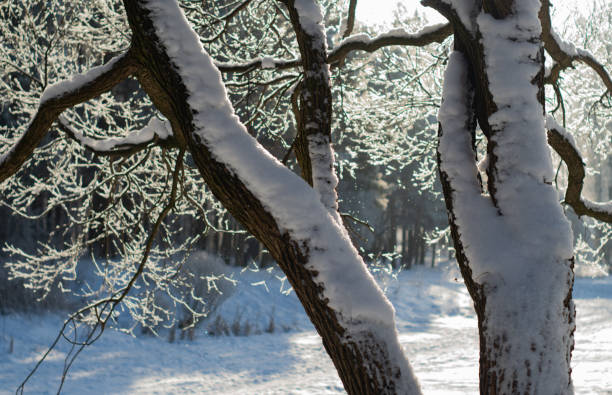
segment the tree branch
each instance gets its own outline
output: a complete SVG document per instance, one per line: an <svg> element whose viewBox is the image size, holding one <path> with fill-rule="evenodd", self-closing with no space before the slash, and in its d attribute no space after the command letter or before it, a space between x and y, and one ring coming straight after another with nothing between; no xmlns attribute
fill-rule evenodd
<svg viewBox="0 0 612 395"><path fill-rule="evenodd" d="M143 129L133 132L128 136L103 139L96 139L88 137L77 131L69 125L67 120L60 116L58 120L58 126L68 137L82 145L83 147L97 155L113 157L127 157L155 145L167 148L174 148L178 147L178 143L171 133L171 127L169 123L161 121L154 117Z"/></svg>
<svg viewBox="0 0 612 395"><path fill-rule="evenodd" d="M258 69L265 69L263 68L281 70L298 67L301 63L301 59L291 59L287 60L281 59L272 59L259 58L241 63L221 62L215 62L215 66L222 72L227 73L231 72L238 73L246 73Z"/></svg>
<svg viewBox="0 0 612 395"><path fill-rule="evenodd" d="M359 50L369 52L373 52L383 47L395 45L412 46L425 46L436 42L441 43L454 32L450 24L439 24L437 25L428 26L416 33L409 33L401 29L396 29L371 38L366 34L355 35L344 39L340 44L329 53L327 59L327 63L332 64L340 62L352 51Z"/></svg>
<svg viewBox="0 0 612 395"><path fill-rule="evenodd" d="M410 33L406 32L401 29L395 29L372 38L365 34L360 34L347 37L327 55L327 64L334 64L342 61L350 52L358 50L369 52L373 52L383 47L396 45L411 46L425 46L436 42L441 43L454 32L450 24L439 24L437 25L428 26L416 33ZM272 59L259 58L241 63L221 62L215 62L215 66L222 72L246 73L254 70L263 68L281 70L298 67L302 64L302 59Z"/></svg>
<svg viewBox="0 0 612 395"><path fill-rule="evenodd" d="M571 135L552 118L550 115L547 119L547 132L548 142L566 164L568 171L568 184L565 195L564 202L573 208L575 213L580 216L585 215L604 222L612 223L612 202L602 203L594 203L584 199L581 197L585 175L585 165Z"/></svg>
<svg viewBox="0 0 612 395"><path fill-rule="evenodd" d="M582 62L596 72L605 86L608 92L612 92L612 79L602 63L601 63L589 52L583 49L577 48L572 44L564 41L555 33L551 26L550 9L550 0L542 0L542 6L539 15L542 27L542 38L547 53L553 58L555 62L546 80L547 83L554 83L558 79L560 72L567 68L571 67L574 61Z"/></svg>
<svg viewBox="0 0 612 395"><path fill-rule="evenodd" d="M356 9L357 4L357 0L350 0L347 18L346 21L346 26L344 32L342 32L342 39L346 38L351 35L352 32L354 28Z"/></svg>
<svg viewBox="0 0 612 395"><path fill-rule="evenodd" d="M96 67L86 73L77 75L71 79L50 86L43 92L38 110L24 134L12 148L0 158L0 182L2 182L17 172L22 165L30 156L46 134L51 125L65 109L96 97L109 90L114 86L132 74L137 70L137 66L132 57L131 52L127 52L114 58L105 65Z"/></svg>

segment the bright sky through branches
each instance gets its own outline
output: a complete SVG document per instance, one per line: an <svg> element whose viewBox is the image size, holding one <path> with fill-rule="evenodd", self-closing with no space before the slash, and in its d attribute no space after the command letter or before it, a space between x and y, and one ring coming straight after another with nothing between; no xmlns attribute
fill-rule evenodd
<svg viewBox="0 0 612 395"><path fill-rule="evenodd" d="M390 24L393 20L393 14L397 7L398 3L403 3L411 16L417 10L422 16L424 13L429 23L436 23L445 21L443 17L431 8L420 5L419 0L358 0L356 14L357 19L367 24Z"/></svg>
<svg viewBox="0 0 612 395"><path fill-rule="evenodd" d="M412 15L416 12L425 17L428 23L441 23L446 21L441 15L431 8L422 6L418 0L358 0L356 18L363 23L373 25L390 25L393 21L393 15L399 2L406 8L408 15ZM580 8L571 0L552 0L553 10L553 22L557 22L564 21L576 10L584 15L590 11L593 4L598 2L598 0L580 0Z"/></svg>

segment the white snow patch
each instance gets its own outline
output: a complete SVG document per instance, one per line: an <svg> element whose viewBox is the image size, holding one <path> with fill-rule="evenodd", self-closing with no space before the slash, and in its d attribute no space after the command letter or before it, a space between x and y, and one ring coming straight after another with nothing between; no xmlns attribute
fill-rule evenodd
<svg viewBox="0 0 612 395"><path fill-rule="evenodd" d="M322 28L323 16L321 9L316 0L295 0L294 6L299 15L300 24L306 32L313 36L318 36Z"/></svg>
<svg viewBox="0 0 612 395"><path fill-rule="evenodd" d="M554 129L558 131L563 137L563 138L569 142L577 154L580 155L580 150L579 150L573 135L570 133L556 121L553 116L547 113L546 121L546 125L545 123L547 129Z"/></svg>
<svg viewBox="0 0 612 395"><path fill-rule="evenodd" d="M245 306L243 318L252 322L260 318L267 319L273 310L279 332L245 337L208 337L198 330L194 341L179 341L168 344L167 338L133 337L108 329L97 343L82 352L71 369L62 392L67 395L98 394L136 395L145 394L199 394L204 393L227 394L259 393L264 394L344 394L344 389L319 337L301 308L295 295L284 296L275 282L270 283L270 294L259 287L242 286L220 307L226 311L226 318L232 319L237 311L223 306ZM454 269L449 272L433 269L419 268L398 274L397 280L385 276L379 280L397 309L401 343L409 353L420 357L413 363L425 394L464 395L478 393L478 345L477 324L469 295ZM612 330L609 324L612 320L612 277L594 279L576 279L575 296L578 307L578 327L572 365L576 394L605 394L612 386ZM0 315L0 394L12 394L57 333L61 319L52 315L29 316L21 315ZM62 346L25 387L25 393L56 393L67 347ZM282 274L275 272L247 275L247 282ZM282 323L296 323L292 331L283 334ZM13 343L13 353L8 353L11 339Z"/></svg>
<svg viewBox="0 0 612 395"><path fill-rule="evenodd" d="M455 11L459 17L464 26L470 31L474 31L474 24L473 20L475 16L475 10L476 12L475 3L473 0L442 0L442 2L447 4L451 6Z"/></svg>
<svg viewBox="0 0 612 395"><path fill-rule="evenodd" d="M275 59L271 57L266 56L261 59L261 67L264 69L274 69L275 67Z"/></svg>

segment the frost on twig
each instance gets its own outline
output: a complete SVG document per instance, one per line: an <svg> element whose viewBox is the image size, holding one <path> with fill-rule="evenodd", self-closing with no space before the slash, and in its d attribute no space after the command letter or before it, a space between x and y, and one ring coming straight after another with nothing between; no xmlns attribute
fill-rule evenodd
<svg viewBox="0 0 612 395"><path fill-rule="evenodd" d="M51 125L64 110L102 94L110 89L136 71L136 67L129 51L112 60L103 66L97 67L82 75L76 75L62 83L50 86L41 97L40 104L26 131L12 148L0 157L0 183L13 175L30 156L46 134Z"/></svg>

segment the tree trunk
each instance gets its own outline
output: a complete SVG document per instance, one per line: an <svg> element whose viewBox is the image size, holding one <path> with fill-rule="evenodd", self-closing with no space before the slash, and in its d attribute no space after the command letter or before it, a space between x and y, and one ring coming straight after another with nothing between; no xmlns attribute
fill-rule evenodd
<svg viewBox="0 0 612 395"><path fill-rule="evenodd" d="M573 276L571 254L571 231L559 205L556 193L550 182L552 166L545 141L543 79L544 61L537 11L530 0L501 1L485 0L469 22L460 18L453 9L441 2L431 1L453 24L455 35L455 52L451 56L445 76L444 94L439 116L438 164L457 261L477 312L480 344L480 394L564 394L572 392L570 360L573 347L574 311L572 296ZM475 134L477 120L487 140L487 195L483 191L476 163ZM512 85L504 88L511 79Z"/></svg>
<svg viewBox="0 0 612 395"><path fill-rule="evenodd" d="M161 34L156 29L155 18L181 22L177 5L161 1L125 0L124 3L133 34L132 43L133 53L141 67L138 75L139 81L156 106L170 121L177 141L186 145L200 173L213 193L233 216L252 234L264 244L286 275L313 324L322 338L324 346L331 358L348 393L361 394L420 393L415 378L401 350L392 316L390 322L377 322L366 316L352 317L348 311L341 313L332 308L319 272L312 269L310 257L313 252L318 252L316 245L311 245L308 239L296 239L291 232L283 231L268 202L260 200L238 175L212 153L214 147L197 133L194 118L198 110L191 106L190 95L180 70L176 64L177 60L170 55ZM356 262L355 270L365 270L365 266ZM334 221L330 212L329 221ZM332 103L323 102L324 107Z"/></svg>

